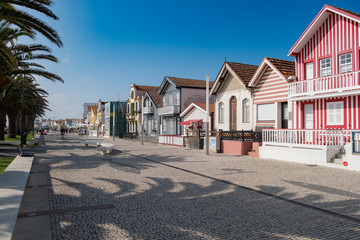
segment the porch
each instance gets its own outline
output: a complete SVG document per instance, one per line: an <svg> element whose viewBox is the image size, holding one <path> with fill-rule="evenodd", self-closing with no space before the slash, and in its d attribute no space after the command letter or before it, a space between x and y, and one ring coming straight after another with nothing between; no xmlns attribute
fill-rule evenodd
<svg viewBox="0 0 360 240"><path fill-rule="evenodd" d="M337 160L339 155L344 152L345 145L350 145L352 132L349 130L326 130L304 129L264 129L262 134L263 144L260 148L260 158L268 158L301 163L312 165L318 165L344 168L342 156ZM352 154L352 151L348 151L345 155Z"/></svg>

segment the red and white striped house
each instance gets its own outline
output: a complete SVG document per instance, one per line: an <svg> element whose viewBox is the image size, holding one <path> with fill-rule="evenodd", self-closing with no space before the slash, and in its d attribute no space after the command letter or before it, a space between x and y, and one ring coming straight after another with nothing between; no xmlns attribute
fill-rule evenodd
<svg viewBox="0 0 360 240"><path fill-rule="evenodd" d="M289 83L288 90L289 109L292 113L292 121L289 121L289 129L285 130L280 129L268 130L263 130L263 140L264 146L259 153L261 157L274 158L312 164L341 167L345 167L355 170L360 170L360 158L354 154L355 143L360 143L358 136L354 144L345 144L351 140L351 134L360 128L360 81L359 77L360 67L360 33L359 29L360 15L337 7L325 5L289 51L289 56L295 57L296 75L295 81Z"/></svg>
<svg viewBox="0 0 360 240"><path fill-rule="evenodd" d="M288 83L295 78L295 63L291 61L269 58L265 57L254 74L249 84L252 89L253 111L253 129L270 128L276 128L287 129L288 127L289 116L288 105Z"/></svg>
<svg viewBox="0 0 360 240"><path fill-rule="evenodd" d="M292 123L292 127L296 129L359 129L360 125L359 109L360 103L359 60L359 29L360 15L333 6L325 5L323 8L289 51L289 56L295 57L296 67L296 74L297 80L289 85L289 99L292 100L294 121Z"/></svg>

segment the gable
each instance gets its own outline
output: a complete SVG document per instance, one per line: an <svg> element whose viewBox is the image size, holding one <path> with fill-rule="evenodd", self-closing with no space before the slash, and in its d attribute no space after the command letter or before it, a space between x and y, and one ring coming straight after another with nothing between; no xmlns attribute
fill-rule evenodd
<svg viewBox="0 0 360 240"><path fill-rule="evenodd" d="M164 95L168 93L176 91L177 89L173 84L169 83L163 88L162 93Z"/></svg>
<svg viewBox="0 0 360 240"><path fill-rule="evenodd" d="M346 10L327 5L325 5L314 19L300 37L289 51L289 56L295 56L300 53L301 50L306 46L309 41L321 28L323 29L319 37L324 38L324 35L332 29L336 31L344 26L342 22L347 23L358 26L360 19L359 15ZM331 37L335 38L337 36L341 36L346 30L351 31L351 27L345 27L343 31L339 31L339 35L336 34ZM317 39L316 38L317 42L312 42L313 46L320 44L319 41L321 39ZM330 20L329 22L329 18L333 18Z"/></svg>
<svg viewBox="0 0 360 240"><path fill-rule="evenodd" d="M218 93L222 93L236 90L245 89L247 88L236 78L231 74L227 74L227 75L218 92Z"/></svg>
<svg viewBox="0 0 360 240"><path fill-rule="evenodd" d="M302 47L297 49L299 52L295 55L296 59L297 75L298 79L302 80L306 78L305 73L305 63L310 62L314 62L314 76L315 78L319 77L319 60L325 58L331 58L331 67L333 75L339 74L338 68L339 62L338 55L340 54L352 52L355 66L357 66L358 57L358 53L357 49L360 45L359 30L359 23L355 21L336 13L331 12L317 24L318 28L314 29L314 33L305 40L302 41Z"/></svg>
<svg viewBox="0 0 360 240"><path fill-rule="evenodd" d="M272 67L267 66L264 70L256 85L253 90L253 96L254 104L287 101L288 93L288 82L281 77L280 77L278 73L271 68Z"/></svg>

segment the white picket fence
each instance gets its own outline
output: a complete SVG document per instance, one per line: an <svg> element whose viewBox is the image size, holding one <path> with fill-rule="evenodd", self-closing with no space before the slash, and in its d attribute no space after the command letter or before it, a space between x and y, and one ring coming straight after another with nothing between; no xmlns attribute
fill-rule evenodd
<svg viewBox="0 0 360 240"><path fill-rule="evenodd" d="M162 144L170 145L185 146L185 136L173 135L159 135L159 143Z"/></svg>

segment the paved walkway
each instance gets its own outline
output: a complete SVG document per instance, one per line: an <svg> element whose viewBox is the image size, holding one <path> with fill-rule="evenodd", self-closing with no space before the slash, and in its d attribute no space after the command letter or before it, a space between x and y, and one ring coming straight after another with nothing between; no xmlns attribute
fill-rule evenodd
<svg viewBox="0 0 360 240"><path fill-rule="evenodd" d="M13 239L247 239L358 239L360 235L360 173L317 166L309 166L278 161L216 154L205 156L201 150L187 150L183 148L146 143L142 146L138 141L118 140L102 140L116 144L112 155L101 156L96 152L96 148L85 148L81 141L89 138L71 137L61 140L59 136L46 136L47 152L37 154L22 204Z"/></svg>

